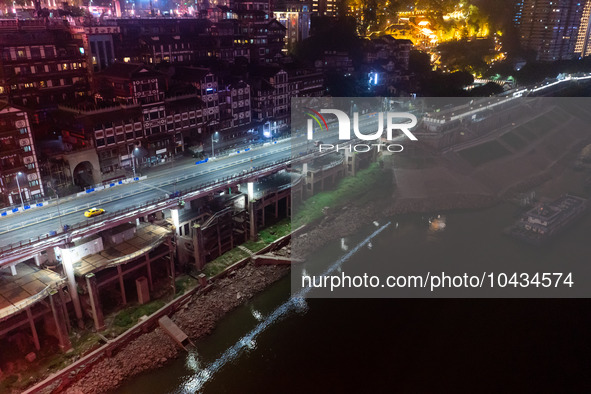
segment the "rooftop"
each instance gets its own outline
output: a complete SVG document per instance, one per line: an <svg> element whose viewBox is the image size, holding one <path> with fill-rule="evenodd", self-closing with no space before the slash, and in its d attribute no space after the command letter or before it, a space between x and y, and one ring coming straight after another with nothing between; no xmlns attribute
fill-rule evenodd
<svg viewBox="0 0 591 394"><path fill-rule="evenodd" d="M161 74L148 67L143 64L139 63L135 63L115 62L115 63L103 71L98 74L106 77L124 78L126 79L136 77L140 72L144 77L151 76L160 76Z"/></svg>
<svg viewBox="0 0 591 394"><path fill-rule="evenodd" d="M39 301L47 296L50 289L62 283L64 279L56 272L36 266L32 261L27 261L16 266L17 275L13 276L8 268L0 269L0 320L11 315L21 312L27 307Z"/></svg>
<svg viewBox="0 0 591 394"><path fill-rule="evenodd" d="M101 252L84 257L73 265L76 276L83 276L90 273L94 273L106 268L128 263L151 251L164 242L165 238L171 234L171 230L161 226L151 224L147 224L136 228L135 237L115 245L107 246L105 243L105 249Z"/></svg>

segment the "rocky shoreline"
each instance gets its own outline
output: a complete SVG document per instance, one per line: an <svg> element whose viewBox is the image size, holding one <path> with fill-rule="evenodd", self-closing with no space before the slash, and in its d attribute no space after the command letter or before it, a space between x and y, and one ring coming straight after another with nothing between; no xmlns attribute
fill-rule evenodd
<svg viewBox="0 0 591 394"><path fill-rule="evenodd" d="M290 268L286 266L255 266L251 262L244 267L231 272L226 277L216 280L212 285L211 290L206 293L198 293L180 310L170 317L190 338L197 339L208 335L215 327L217 322L227 313L240 305L288 273ZM174 341L158 327L153 331L142 335L132 341L114 355L95 364L86 375L69 386L64 392L68 394L98 394L108 392L116 388L125 381L143 372L161 367L171 359L175 358L184 353Z"/></svg>
<svg viewBox="0 0 591 394"><path fill-rule="evenodd" d="M293 258L302 258L333 240L350 235L377 219L398 214L452 210L453 209L478 209L490 207L498 202L497 198L491 196L475 195L454 195L431 199L404 199L382 200L370 205L360 206L347 206L335 211L331 209L326 210L324 219L291 241L289 248L297 253ZM225 277L214 282L209 292L197 294L180 310L170 317L191 339L198 339L209 334L224 315L287 274L289 270L289 266L255 266L250 262L244 267L231 272ZM95 364L85 376L72 384L64 392L68 394L98 394L107 392L116 388L124 382L143 372L158 368L184 353L173 340L160 329L160 327L132 341L113 356Z"/></svg>

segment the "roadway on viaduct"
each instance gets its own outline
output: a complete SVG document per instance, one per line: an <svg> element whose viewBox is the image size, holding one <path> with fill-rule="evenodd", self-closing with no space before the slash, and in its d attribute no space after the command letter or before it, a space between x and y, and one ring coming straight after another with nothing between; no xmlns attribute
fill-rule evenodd
<svg viewBox="0 0 591 394"><path fill-rule="evenodd" d="M111 227L120 221L119 217L111 218L99 228L95 224L106 220L101 216L148 204L159 199L159 205L146 210L144 214L154 211L169 208L174 205L175 199L162 203L172 192L190 190L194 192L182 197L196 198L199 194L194 191L202 185L217 183L219 189L221 180L232 177L232 184L253 180L254 177L267 175L262 169L268 168L277 171L287 167L293 153L292 148L297 147L297 152L304 152L309 148L315 147L302 133L286 141L220 158L196 165L194 162L174 165L161 171L141 181L117 186L74 198L61 199L58 212L57 203L11 215L0 219L0 266L14 262L14 249L21 249L17 255L34 253L33 249L25 252L25 245L31 241L55 231L59 232L62 225L67 224L78 229L71 234L87 234L89 230L96 231ZM83 214L86 209L95 206L105 209L106 214L87 221ZM329 133L323 134L323 143L337 143L337 124L330 124ZM376 131L369 128L378 122L372 119L360 122L361 131ZM128 220L142 215L137 212L132 215L121 213L121 220ZM39 248L55 244L55 240L47 239L46 242L37 242ZM18 243L23 243L23 247L18 247ZM89 227L84 231L80 230Z"/></svg>

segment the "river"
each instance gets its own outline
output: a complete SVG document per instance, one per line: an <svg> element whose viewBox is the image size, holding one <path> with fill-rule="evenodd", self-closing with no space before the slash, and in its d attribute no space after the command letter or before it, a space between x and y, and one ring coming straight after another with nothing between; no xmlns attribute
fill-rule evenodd
<svg viewBox="0 0 591 394"><path fill-rule="evenodd" d="M588 330L591 326L588 300L480 299L308 299L304 302L292 302L290 296L290 278L286 277L222 319L212 334L196 343L196 349L161 369L140 375L119 388L115 393L207 393L402 392L465 391L552 391L573 386L588 393L591 388L587 373L591 364L591 351ZM395 242L422 253L421 258L444 256L448 259L465 259L467 251L478 251L492 261L508 254L535 255L536 259L555 262L575 249L588 260L591 253L591 243L585 241L591 233L591 215L587 215L550 247L541 249L518 243L501 235L502 228L512 220L516 210L513 205L505 204L481 211L445 213L446 228L435 231L423 214L387 219L395 223L373 240L373 248L387 248ZM314 255L321 260L342 247L342 240L337 240ZM376 229L372 225L345 241L354 245ZM356 264L372 251L363 250L346 264Z"/></svg>

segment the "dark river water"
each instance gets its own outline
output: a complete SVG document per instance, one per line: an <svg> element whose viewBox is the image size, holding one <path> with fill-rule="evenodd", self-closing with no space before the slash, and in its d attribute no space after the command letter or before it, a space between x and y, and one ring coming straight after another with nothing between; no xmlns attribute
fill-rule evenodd
<svg viewBox="0 0 591 394"><path fill-rule="evenodd" d="M286 277L226 316L211 335L197 342L194 350L161 369L140 375L120 388L117 393L329 393L530 392L591 392L591 303L586 299L310 299L293 303L290 294L290 278ZM499 263L505 269L520 267L523 261L554 262L557 266L563 261L575 261L579 264L591 264L591 215L587 215L549 247L538 249L501 236L501 230L513 220L516 207L506 204L486 210L468 213L446 213L444 230L434 231L425 216L417 215L388 219L398 223L398 229L393 225L374 239L373 249L390 247L394 241L420 252L419 258L468 261L466 254ZM317 260L332 255L342 246L340 239L314 255ZM354 244L372 231L371 227L344 241ZM350 260L367 258L367 250Z"/></svg>

